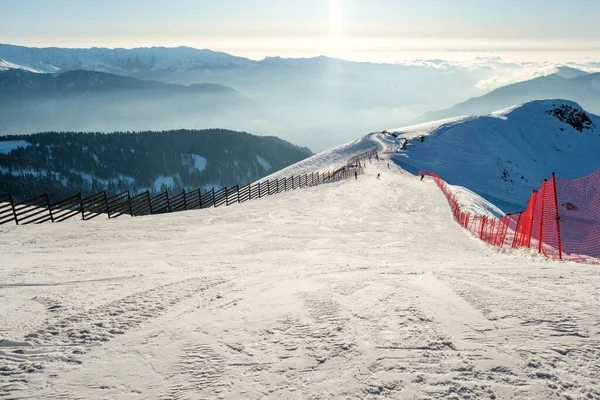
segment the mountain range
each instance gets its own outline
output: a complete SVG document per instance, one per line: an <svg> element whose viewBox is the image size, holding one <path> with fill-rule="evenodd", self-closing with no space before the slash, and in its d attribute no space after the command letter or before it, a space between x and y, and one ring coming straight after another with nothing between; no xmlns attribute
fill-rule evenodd
<svg viewBox="0 0 600 400"><path fill-rule="evenodd" d="M320 151L360 136L376 127L407 125L412 121L422 122L461 115L479 115L536 99L564 98L576 101L592 113L600 113L599 74L586 72L570 66L557 67L556 73L499 88L488 93L480 83L497 76L497 68L512 69L519 67L492 60L480 60L476 67L433 60L400 64L359 63L326 57L297 59L270 57L257 61L209 50L200 50L187 47L170 48L158 47L126 49L93 48L89 49L35 48L2 44L0 50L0 74L4 74L0 91L0 134L23 134L50 130L91 131L164 130L186 128L196 129L218 127L278 136ZM450 103L458 105L445 110Z"/></svg>
<svg viewBox="0 0 600 400"><path fill-rule="evenodd" d="M11 118L9 131L0 129L0 134L30 133L43 130L57 129L102 131L220 127L278 136L317 149L325 149L359 136L372 130L374 126L388 126L410 120L435 107L440 108L468 97L484 94L484 90L476 86L477 82L494 74L489 68L468 68L452 65L441 66L434 61L421 65L382 64L353 62L326 57L298 59L272 57L257 61L222 53L183 47L173 48L100 49L34 48L4 44L0 46L0 58L5 60L4 69L17 68L46 73L63 73L82 70L183 85L203 84L208 83L231 87L252 104L249 110L247 103L219 108L220 116L212 105L165 107L180 114L170 120L161 113L160 106L150 107L151 113L145 115L138 112L125 116L115 116L116 111L126 115L129 110L97 112L100 123L73 120L66 126L52 118L53 112L28 118L26 112L17 115L26 119L26 125ZM52 108L67 108L71 106L58 104ZM162 118L152 118L157 112ZM37 125L30 120L40 121Z"/></svg>
<svg viewBox="0 0 600 400"><path fill-rule="evenodd" d="M238 112L251 105L251 101L232 88L215 84L196 84L188 86L138 79L101 72L78 70L61 73L36 73L21 69L0 70L0 133L10 134L27 133L54 130L58 131L81 130L89 131L138 130L148 127L156 129L184 127L187 120L194 119L194 127L202 123L208 126L227 126L228 116L233 109Z"/></svg>
<svg viewBox="0 0 600 400"><path fill-rule="evenodd" d="M419 122L432 121L452 117L466 115L483 115L503 108L533 100L539 100L559 98L574 100L591 112L600 114L600 73L587 73L573 68L561 67L557 73L528 80L499 88L479 97L472 98L447 109L427 113L419 118Z"/></svg>

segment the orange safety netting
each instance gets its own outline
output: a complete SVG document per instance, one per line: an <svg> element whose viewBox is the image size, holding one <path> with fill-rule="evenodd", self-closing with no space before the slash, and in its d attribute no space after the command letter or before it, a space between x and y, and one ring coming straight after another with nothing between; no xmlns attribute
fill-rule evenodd
<svg viewBox="0 0 600 400"><path fill-rule="evenodd" d="M499 218L475 215L462 211L457 200L446 183L435 173L420 171L419 175L432 177L448 200L456 221L483 241L498 247L508 246L514 248L533 248L548 257L595 263L599 262L600 256L600 170L593 174L577 180L557 179L553 173L551 181L545 180L539 190L532 193L525 211Z"/></svg>

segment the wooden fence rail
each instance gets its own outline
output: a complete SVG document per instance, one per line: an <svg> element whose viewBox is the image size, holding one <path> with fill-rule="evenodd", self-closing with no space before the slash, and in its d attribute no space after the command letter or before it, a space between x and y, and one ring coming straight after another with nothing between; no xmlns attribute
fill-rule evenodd
<svg viewBox="0 0 600 400"><path fill-rule="evenodd" d="M62 222L73 218L80 214L84 222L105 214L110 220L124 215L141 216L232 205L288 191L317 185L325 182L354 177L355 173L362 174L363 170L352 165L359 160L368 158L377 154L375 148L352 158L346 166L332 172L313 173L254 183L243 186L225 187L218 190L212 189L203 193L198 189L189 192L183 191L172 196L166 191L151 198L150 190L132 196L128 190L108 197L106 190L84 197L80 193L51 204L47 193L15 204L12 194L0 194L0 225L12 222L18 225L37 224L47 222Z"/></svg>

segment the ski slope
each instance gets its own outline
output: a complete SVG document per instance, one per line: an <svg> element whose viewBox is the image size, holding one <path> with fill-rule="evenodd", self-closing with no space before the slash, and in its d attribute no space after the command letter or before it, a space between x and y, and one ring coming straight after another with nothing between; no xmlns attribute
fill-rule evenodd
<svg viewBox="0 0 600 400"><path fill-rule="evenodd" d="M388 166L388 159L370 164L359 180L347 180L284 193L229 207L145 217L0 228L0 398L81 399L280 399L388 398L431 399L462 398L531 399L600 398L600 309L598 269L594 266L556 263L527 252L500 252L471 237L453 221L445 198L435 184Z"/></svg>

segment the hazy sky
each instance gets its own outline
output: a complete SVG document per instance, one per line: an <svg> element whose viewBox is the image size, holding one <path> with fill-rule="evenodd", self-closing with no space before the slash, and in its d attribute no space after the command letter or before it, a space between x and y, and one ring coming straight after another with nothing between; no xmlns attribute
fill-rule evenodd
<svg viewBox="0 0 600 400"><path fill-rule="evenodd" d="M507 59L572 61L579 60L600 60L600 0L285 0L8 0L0 0L0 42L30 46L91 47L187 46L217 50L257 59L272 55L291 56L314 56L322 54L357 60L392 61L413 58L467 59L482 55L499 55Z"/></svg>

